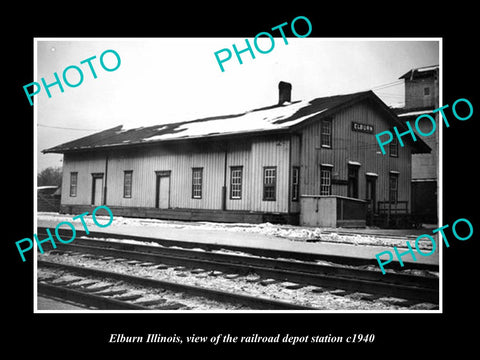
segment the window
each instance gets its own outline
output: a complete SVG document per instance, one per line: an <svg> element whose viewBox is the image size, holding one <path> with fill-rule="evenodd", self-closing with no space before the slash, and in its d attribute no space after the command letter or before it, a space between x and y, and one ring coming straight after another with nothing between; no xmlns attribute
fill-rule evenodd
<svg viewBox="0 0 480 360"><path fill-rule="evenodd" d="M430 89L429 87L425 87L424 90L424 95L426 96L430 95Z"/></svg>
<svg viewBox="0 0 480 360"><path fill-rule="evenodd" d="M390 173L389 184L389 197L390 203L396 204L398 200L398 174L396 173Z"/></svg>
<svg viewBox="0 0 480 360"><path fill-rule="evenodd" d="M192 168L192 198L199 199L203 198L202 197L203 174L203 168Z"/></svg>
<svg viewBox="0 0 480 360"><path fill-rule="evenodd" d="M132 181L133 171L129 170L130 171L124 171L124 186L123 197L126 198L131 198L132 196Z"/></svg>
<svg viewBox="0 0 480 360"><path fill-rule="evenodd" d="M393 138L389 145L389 153L390 157L398 157L398 141L397 137L393 137Z"/></svg>
<svg viewBox="0 0 480 360"><path fill-rule="evenodd" d="M331 195L331 176L332 170L330 167L326 167L322 166L321 168L320 189L320 195Z"/></svg>
<svg viewBox="0 0 480 360"><path fill-rule="evenodd" d="M77 188L78 176L78 172L71 172L70 175L70 197L76 197L77 195Z"/></svg>
<svg viewBox="0 0 480 360"><path fill-rule="evenodd" d="M264 178L263 183L263 200L266 201L275 201L276 199L276 167L264 167L263 178Z"/></svg>
<svg viewBox="0 0 480 360"><path fill-rule="evenodd" d="M332 120L330 119L323 119L321 123L321 145L322 147L331 148L332 146Z"/></svg>
<svg viewBox="0 0 480 360"><path fill-rule="evenodd" d="M292 201L298 201L299 199L299 174L300 168L298 167L293 167L292 170Z"/></svg>
<svg viewBox="0 0 480 360"><path fill-rule="evenodd" d="M239 166L234 166L236 167L231 167L230 186L230 199L241 199L242 197L242 177L243 167Z"/></svg>

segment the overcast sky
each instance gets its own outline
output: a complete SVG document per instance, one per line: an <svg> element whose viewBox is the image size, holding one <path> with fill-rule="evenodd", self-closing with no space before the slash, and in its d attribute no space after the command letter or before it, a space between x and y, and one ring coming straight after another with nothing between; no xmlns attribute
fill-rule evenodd
<svg viewBox="0 0 480 360"><path fill-rule="evenodd" d="M360 40L308 38L288 38L288 45L280 38L275 38L275 47L269 54L260 54L254 49L255 59L247 52L242 54L243 64L239 64L235 56L223 64L226 72L221 72L214 55L215 51L228 47L233 53L232 44L236 44L239 50L245 47L245 38L237 38L77 39L37 39L36 82L43 77L48 84L54 81L54 71L61 78L64 69L73 64L83 69L84 80L78 87L72 88L65 85L63 94L56 85L50 88L52 97L48 98L44 90L34 98L36 114L38 172L49 166L61 166L62 155L39 153L44 149L119 125L129 128L188 120L217 115L241 113L256 108L278 103L278 82L282 80L292 83L292 101L373 89L388 106L403 106L403 83L398 78L412 68L440 64L438 40L434 39L364 39ZM110 72L103 70L99 62L100 55L109 48L120 54L121 64L117 70ZM79 62L93 56L98 57L92 61L97 77L93 78L88 66ZM104 56L108 67L112 67L117 62L111 53ZM69 70L68 79L73 83L78 82L74 70ZM267 50L270 44L268 38L259 43L260 48Z"/></svg>

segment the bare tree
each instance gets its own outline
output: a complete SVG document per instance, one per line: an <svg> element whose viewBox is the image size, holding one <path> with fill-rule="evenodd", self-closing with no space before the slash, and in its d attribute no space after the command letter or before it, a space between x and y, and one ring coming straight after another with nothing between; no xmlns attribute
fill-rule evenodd
<svg viewBox="0 0 480 360"><path fill-rule="evenodd" d="M62 168L60 167L50 167L43 169L37 176L37 185L40 186L46 186L51 185L60 186L62 181Z"/></svg>

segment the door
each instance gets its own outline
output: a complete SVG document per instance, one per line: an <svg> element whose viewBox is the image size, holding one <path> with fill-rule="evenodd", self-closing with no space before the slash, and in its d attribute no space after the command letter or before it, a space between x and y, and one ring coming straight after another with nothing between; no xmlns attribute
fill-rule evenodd
<svg viewBox="0 0 480 360"><path fill-rule="evenodd" d="M156 185L157 183L156 194L156 207L162 209L168 209L170 206L169 202L170 200L170 172L157 172L157 178Z"/></svg>
<svg viewBox="0 0 480 360"><path fill-rule="evenodd" d="M92 205L98 206L102 205L103 195L103 174L92 174Z"/></svg>
<svg viewBox="0 0 480 360"><path fill-rule="evenodd" d="M368 213L373 214L376 212L376 177L371 176L367 176L366 181L366 201L368 202L367 209Z"/></svg>
<svg viewBox="0 0 480 360"><path fill-rule="evenodd" d="M347 196L353 198L358 198L358 169L359 167L355 165L348 165L348 181Z"/></svg>

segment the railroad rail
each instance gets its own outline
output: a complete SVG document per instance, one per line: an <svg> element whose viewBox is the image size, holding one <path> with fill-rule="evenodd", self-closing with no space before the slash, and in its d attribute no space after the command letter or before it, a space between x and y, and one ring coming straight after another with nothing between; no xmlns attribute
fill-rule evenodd
<svg viewBox="0 0 480 360"><path fill-rule="evenodd" d="M105 310L147 310L150 308L125 301L121 301L103 296L88 293L74 289L70 289L67 287L54 285L42 282L40 282L37 288L39 294L65 302L72 302L77 305L81 305L87 309L89 308L93 308Z"/></svg>
<svg viewBox="0 0 480 360"><path fill-rule="evenodd" d="M126 274L53 262L42 260L38 260L38 267L43 268L58 269L85 277L101 279L101 281L112 280L120 284L126 284L148 288L167 290L193 296L200 297L224 303L228 303L238 307L246 307L251 309L260 310L266 309L271 310L315 310L312 307L254 296L232 293L196 286L186 285L168 281L152 279L143 277L134 276ZM76 289L69 288L68 285L78 283L78 279L75 281L70 281L62 286L47 283L49 281L39 281L38 290L40 294L70 301L74 301L88 306L92 306L100 309L119 310L152 310L152 307L147 306L128 301L122 301L102 295L103 287L99 287L97 294ZM150 302L154 309L168 310L173 308L168 303L158 305L158 300ZM174 308L179 308L176 304Z"/></svg>
<svg viewBox="0 0 480 360"><path fill-rule="evenodd" d="M368 270L352 266L365 265L365 259L359 259L329 255L325 256L302 254L290 252L261 250L259 255L258 249L237 247L228 247L217 245L174 241L151 238L105 233L90 233L87 239L85 234L78 236L74 243L68 244L59 244L58 249L134 260L154 263L185 266L193 269L198 268L215 271L231 272L242 274L255 273L263 277L275 279L279 281L288 281L300 284L341 289L349 291L364 292L384 296L392 296L419 302L439 303L439 279L435 277L420 276L400 273L390 273L384 276L378 271ZM132 240L148 242L154 242L163 246L154 246L118 241L98 240L94 238L102 238ZM306 257L310 260L329 262L321 264L301 261L293 256ZM211 251L225 249L243 252L234 254ZM42 234L42 229L38 229L38 233ZM286 260L293 257L294 260Z"/></svg>
<svg viewBox="0 0 480 360"><path fill-rule="evenodd" d="M378 268L378 263L376 259L370 259L331 254L318 254L303 252L269 249L231 245L176 240L158 238L133 235L117 234L105 232L94 232L90 231L88 235L82 230L77 229L75 243L78 243L79 238L92 239L106 239L131 240L146 243L155 243L163 247L170 248L195 249L201 249L210 252L224 250L242 253L259 257L272 258L293 259L306 262L323 261L339 264L353 266L366 266L373 265ZM436 272L438 269L438 265L423 263L411 263L408 268ZM71 230L58 229L59 235L67 238L71 238ZM389 268L393 270L401 270L403 269L398 262L393 262L389 264ZM48 235L45 227L38 227L37 232L39 237Z"/></svg>

